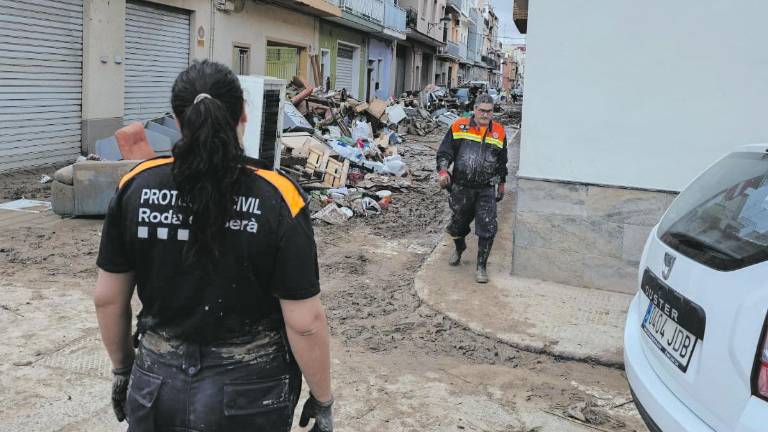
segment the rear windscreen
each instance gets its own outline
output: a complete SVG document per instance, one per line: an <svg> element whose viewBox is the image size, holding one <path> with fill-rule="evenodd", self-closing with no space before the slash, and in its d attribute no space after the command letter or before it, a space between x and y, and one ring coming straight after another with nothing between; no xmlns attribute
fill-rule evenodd
<svg viewBox="0 0 768 432"><path fill-rule="evenodd" d="M667 245L686 256L712 268L723 271L735 270L768 260L768 154L755 152L738 152L726 156L706 171L679 195L661 221L658 231L659 238Z"/></svg>

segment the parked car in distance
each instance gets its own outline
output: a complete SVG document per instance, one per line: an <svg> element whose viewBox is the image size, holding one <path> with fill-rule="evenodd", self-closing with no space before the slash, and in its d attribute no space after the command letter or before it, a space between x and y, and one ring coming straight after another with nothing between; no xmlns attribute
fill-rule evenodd
<svg viewBox="0 0 768 432"><path fill-rule="evenodd" d="M454 93L454 97L456 98L457 102L462 109L467 109L468 106L472 97L468 88L458 88L453 91Z"/></svg>
<svg viewBox="0 0 768 432"><path fill-rule="evenodd" d="M487 93L493 98L494 104L498 104L500 101L500 95L496 89L492 88L488 89Z"/></svg>
<svg viewBox="0 0 768 432"><path fill-rule="evenodd" d="M641 259L638 278L639 290L629 308L624 335L624 354L626 375L638 410L651 431L742 432L768 431L768 335L766 331L768 304L768 144L742 146L713 164L683 190L648 237Z"/></svg>
<svg viewBox="0 0 768 432"><path fill-rule="evenodd" d="M473 81L467 81L462 84L458 87L462 88L475 87L483 89L487 89L490 87L490 83L487 81L475 80L471 80Z"/></svg>

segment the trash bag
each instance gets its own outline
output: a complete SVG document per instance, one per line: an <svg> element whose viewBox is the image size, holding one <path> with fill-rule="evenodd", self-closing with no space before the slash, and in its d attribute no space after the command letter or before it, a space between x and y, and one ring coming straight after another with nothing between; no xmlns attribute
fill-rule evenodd
<svg viewBox="0 0 768 432"><path fill-rule="evenodd" d="M363 216L368 216L380 214L382 210L377 201L369 197L364 197L352 201L351 206L355 214Z"/></svg>
<svg viewBox="0 0 768 432"><path fill-rule="evenodd" d="M365 121L360 121L356 120L351 131L352 138L355 142L360 139L367 140L373 140L373 133L371 125Z"/></svg>
<svg viewBox="0 0 768 432"><path fill-rule="evenodd" d="M381 172L398 176L403 176L407 171L407 167L405 163L402 159L400 155L393 155L395 156L384 157L384 167Z"/></svg>

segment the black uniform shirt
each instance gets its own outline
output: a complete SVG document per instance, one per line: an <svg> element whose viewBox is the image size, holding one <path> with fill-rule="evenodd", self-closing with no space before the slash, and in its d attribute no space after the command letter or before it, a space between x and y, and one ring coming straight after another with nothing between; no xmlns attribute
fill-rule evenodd
<svg viewBox="0 0 768 432"><path fill-rule="evenodd" d="M189 223L177 212L176 192L171 173L173 158L157 158L141 163L125 176L110 204L104 224L97 264L104 271L116 273L134 271L139 295L143 308L139 315L139 332L151 330L188 341L216 341L247 335L250 329L263 325L265 321L283 321L278 299L297 300L310 298L319 293L319 275L315 242L305 198L294 183L281 174L273 171L252 169L241 179L235 199L233 217L226 225L221 254L211 265L212 271L201 272L184 264L183 251L190 237Z"/></svg>

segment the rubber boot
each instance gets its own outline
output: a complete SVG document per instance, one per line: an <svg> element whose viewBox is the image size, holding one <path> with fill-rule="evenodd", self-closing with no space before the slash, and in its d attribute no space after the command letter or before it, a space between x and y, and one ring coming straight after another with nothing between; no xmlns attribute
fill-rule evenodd
<svg viewBox="0 0 768 432"><path fill-rule="evenodd" d="M478 251L476 275L476 283L487 283L489 280L486 267L488 258L493 245L494 237L489 238L480 238L478 242Z"/></svg>
<svg viewBox="0 0 768 432"><path fill-rule="evenodd" d="M466 245L465 238L461 237L462 238L454 238L455 249L449 260L449 266L458 266L460 263L462 253L466 249Z"/></svg>

